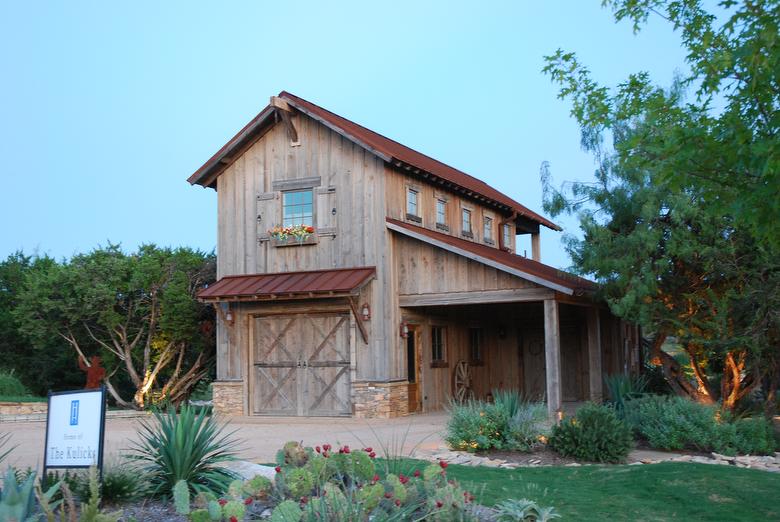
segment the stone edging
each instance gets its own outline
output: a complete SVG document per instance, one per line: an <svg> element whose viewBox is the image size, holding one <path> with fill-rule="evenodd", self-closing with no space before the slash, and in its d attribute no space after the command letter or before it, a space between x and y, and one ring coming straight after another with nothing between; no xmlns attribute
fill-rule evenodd
<svg viewBox="0 0 780 522"><path fill-rule="evenodd" d="M0 424L7 423L34 422L45 422L47 415L44 411L44 413L20 414L13 415L5 414L0 414ZM106 412L106 419L123 418L139 418L149 416L151 412L128 410L112 410Z"/></svg>

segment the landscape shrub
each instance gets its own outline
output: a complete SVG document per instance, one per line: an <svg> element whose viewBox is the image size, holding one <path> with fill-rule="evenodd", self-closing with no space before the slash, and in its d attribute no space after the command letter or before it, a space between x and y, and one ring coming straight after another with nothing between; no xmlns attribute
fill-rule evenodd
<svg viewBox="0 0 780 522"><path fill-rule="evenodd" d="M561 517L553 508L547 507L541 507L536 503L527 499L509 499L500 503L495 506L497 522L545 522Z"/></svg>
<svg viewBox="0 0 780 522"><path fill-rule="evenodd" d="M477 400L472 400L461 403L451 403L445 436L445 440L451 449L470 451L483 451L492 449L530 451L543 433L543 424L546 417L546 409L544 404L524 399L517 391L494 390L494 403Z"/></svg>
<svg viewBox="0 0 780 522"><path fill-rule="evenodd" d="M607 462L612 463L624 461L633 444L633 440L630 428L618 418L612 407L588 403L579 409L574 417L564 420L558 425L554 426L548 442L551 449L564 456L592 462Z"/></svg>
<svg viewBox="0 0 780 522"><path fill-rule="evenodd" d="M761 417L747 418L736 418L721 412L717 405L705 405L681 397L669 396L648 396L626 402L626 420L635 433L655 448L671 450L692 449L700 451L713 451L729 455L738 454L770 454L776 447L771 422Z"/></svg>
<svg viewBox="0 0 780 522"><path fill-rule="evenodd" d="M152 495L171 495L174 486L180 480L184 480L195 493L203 492L218 495L226 491L231 482L238 478L234 473L218 465L235 459L236 442L231 438L231 434L223 434L225 426L219 423L203 409L183 405L178 413L172 407L165 412L156 411L152 422L141 421L140 441L133 441L133 453L128 457L139 463L142 469L147 475Z"/></svg>
<svg viewBox="0 0 780 522"><path fill-rule="evenodd" d="M141 500L148 492L147 478L142 470L124 461L108 463L104 468L99 481L99 487L101 500L108 504L116 505ZM76 498L85 502L90 496L89 472L84 472L67 470L62 474L58 471L50 471L44 479L44 485L52 485L60 481L65 482Z"/></svg>
<svg viewBox="0 0 780 522"><path fill-rule="evenodd" d="M29 391L14 373L14 370L0 370L0 400L4 397L22 397L31 395Z"/></svg>

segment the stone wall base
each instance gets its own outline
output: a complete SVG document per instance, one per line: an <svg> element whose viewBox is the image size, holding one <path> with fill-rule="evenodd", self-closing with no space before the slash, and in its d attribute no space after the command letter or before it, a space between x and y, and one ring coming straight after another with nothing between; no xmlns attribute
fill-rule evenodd
<svg viewBox="0 0 780 522"><path fill-rule="evenodd" d="M244 415L244 401L245 393L243 381L214 381L212 384L212 390L213 412L224 415Z"/></svg>
<svg viewBox="0 0 780 522"><path fill-rule="evenodd" d="M408 382L392 382L388 383L374 382L355 382L352 386L354 418L391 418L409 415L408 398Z"/></svg>
<svg viewBox="0 0 780 522"><path fill-rule="evenodd" d="M43 413L47 413L47 402L0 402L0 414L5 415L21 415Z"/></svg>

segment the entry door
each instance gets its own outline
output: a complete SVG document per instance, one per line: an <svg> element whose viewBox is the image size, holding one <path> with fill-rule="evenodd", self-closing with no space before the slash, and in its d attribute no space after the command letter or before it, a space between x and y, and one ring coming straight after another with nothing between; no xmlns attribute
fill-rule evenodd
<svg viewBox="0 0 780 522"><path fill-rule="evenodd" d="M410 329L409 333L406 339L407 370L408 382L408 408L410 413L421 411L422 399L422 394L420 364L420 358L418 336L418 329Z"/></svg>
<svg viewBox="0 0 780 522"><path fill-rule="evenodd" d="M527 397L534 399L540 399L544 397L546 393L546 373L544 331L540 329L528 330L523 332L523 360L524 382L524 391Z"/></svg>
<svg viewBox="0 0 780 522"><path fill-rule="evenodd" d="M256 415L334 416L351 414L350 392L349 357L350 342L349 315L345 314L301 314L259 317L255 319L254 330L255 346L254 350L253 409Z"/></svg>

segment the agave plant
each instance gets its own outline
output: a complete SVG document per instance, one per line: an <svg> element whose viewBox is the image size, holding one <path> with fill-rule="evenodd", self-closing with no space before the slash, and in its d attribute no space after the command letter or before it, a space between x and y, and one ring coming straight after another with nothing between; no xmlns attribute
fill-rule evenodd
<svg viewBox="0 0 780 522"><path fill-rule="evenodd" d="M553 507L541 507L536 503L527 499L510 499L497 504L495 508L496 514L496 520L499 522L545 522L562 517L555 512Z"/></svg>
<svg viewBox="0 0 780 522"><path fill-rule="evenodd" d="M604 382L608 392L609 399L609 403L613 405L619 418L624 418L625 405L627 401L636 398L641 397L644 393L648 383L648 379L646 375L631 376L622 374L615 374L604 377Z"/></svg>
<svg viewBox="0 0 780 522"><path fill-rule="evenodd" d="M35 474L31 473L24 482L19 483L13 468L9 468L7 471L3 480L3 488L0 492L0 521L14 521L25 522L32 519L35 502L34 490Z"/></svg>
<svg viewBox="0 0 780 522"><path fill-rule="evenodd" d="M224 434L225 425L218 422L214 417L207 415L207 409L183 405L178 413L172 407L165 412L155 411L153 421L141 421L140 440L133 443L131 458L139 462L142 468L148 473L152 495L171 495L177 482L184 481L197 493L210 493L218 496L228 488L230 482L238 478L235 473L219 465L236 459L235 452L238 443L232 438L233 432Z"/></svg>

